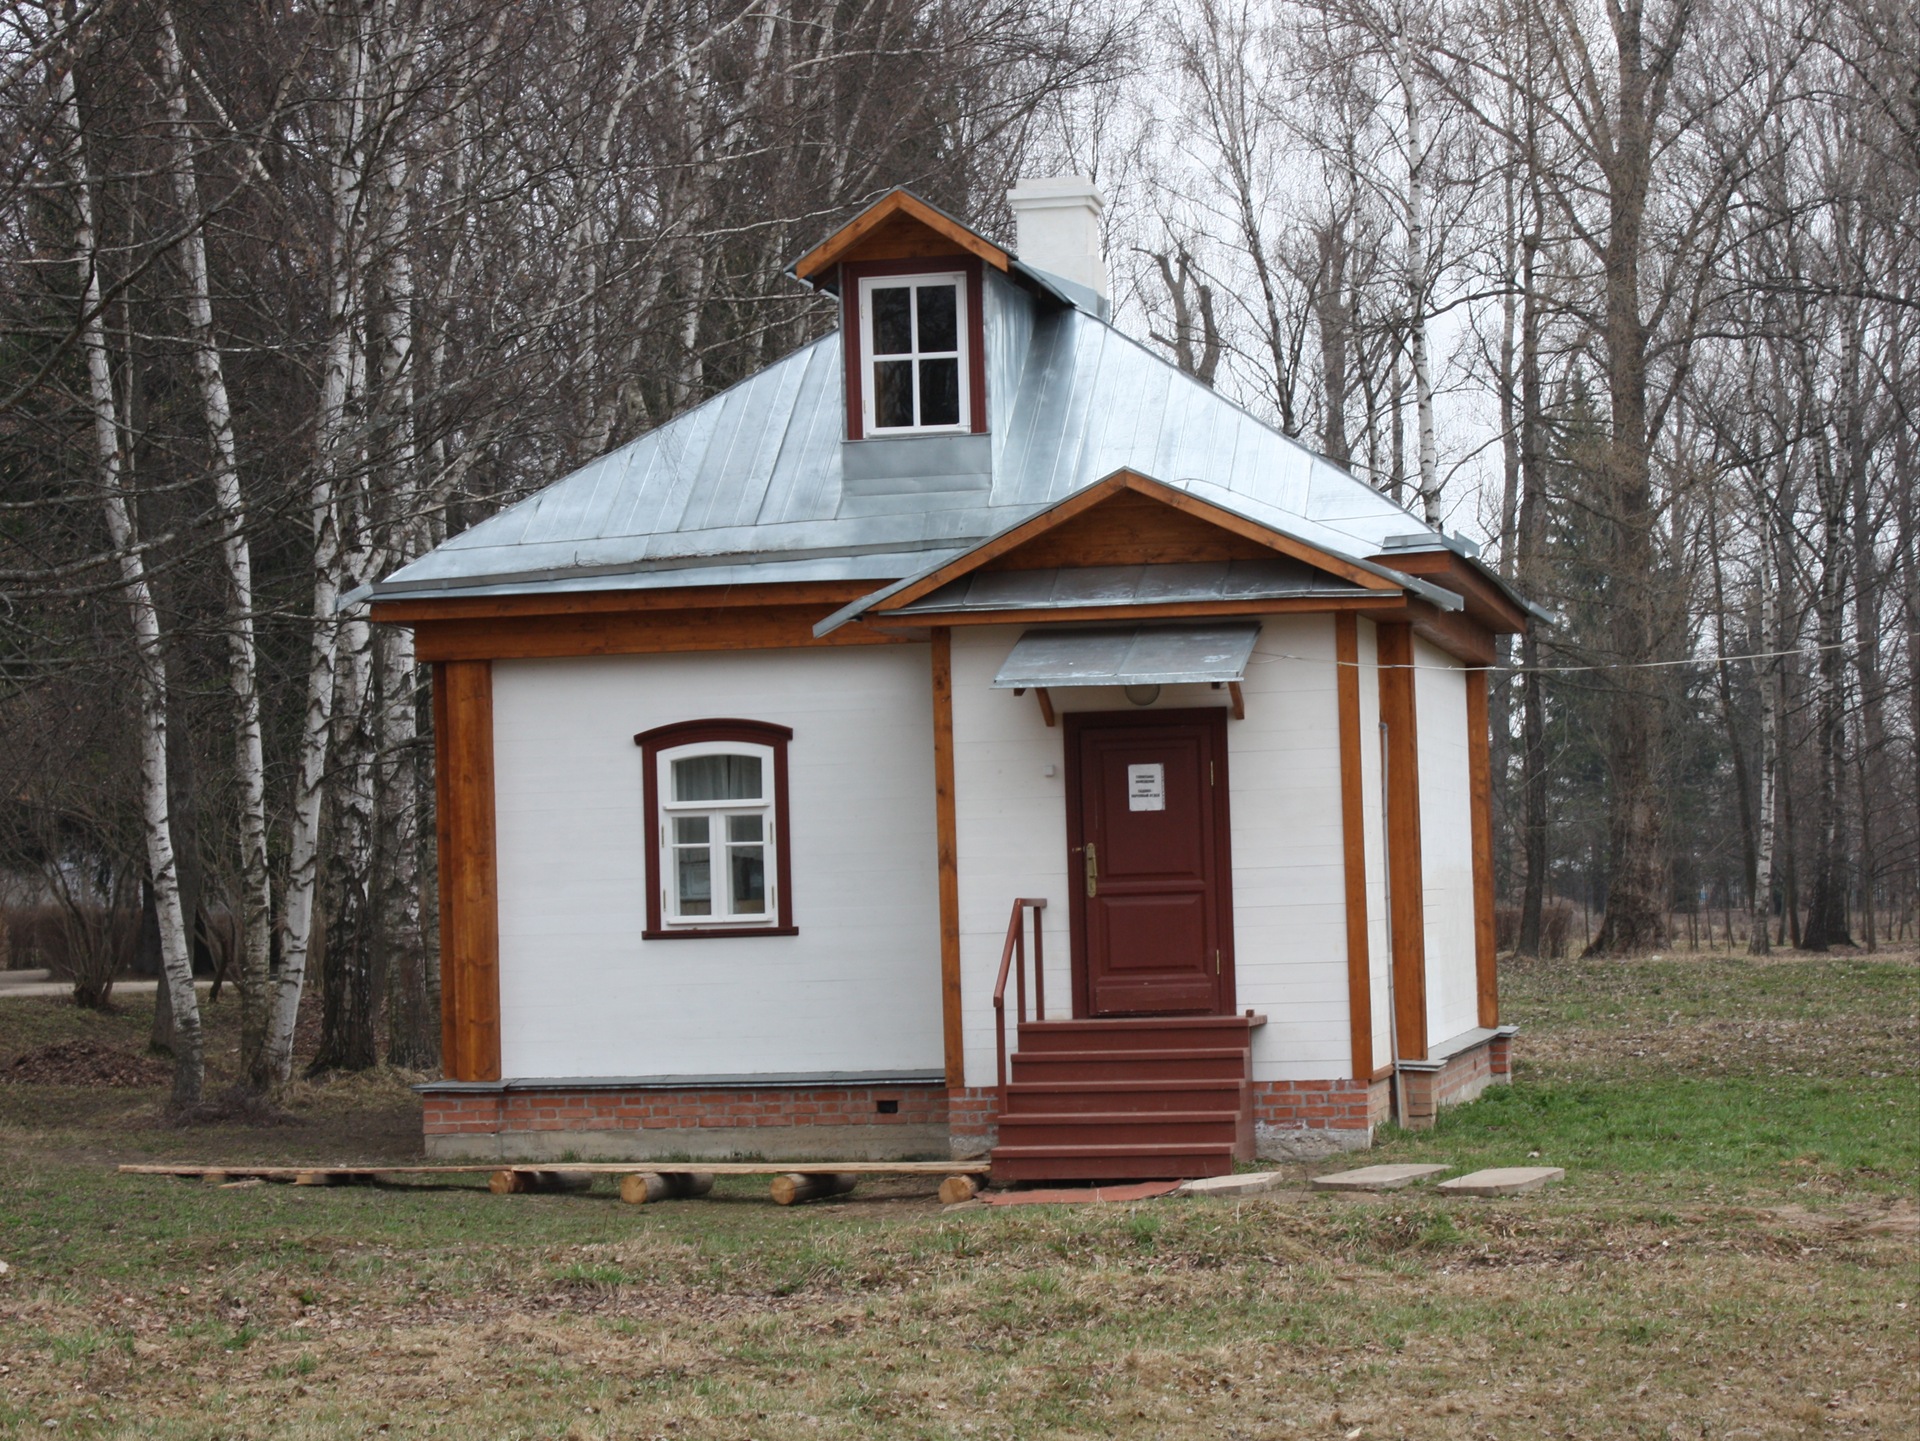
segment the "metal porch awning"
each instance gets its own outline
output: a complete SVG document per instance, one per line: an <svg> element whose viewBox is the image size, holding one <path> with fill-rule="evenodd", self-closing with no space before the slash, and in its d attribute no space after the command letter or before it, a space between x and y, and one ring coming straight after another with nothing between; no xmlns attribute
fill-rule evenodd
<svg viewBox="0 0 1920 1441"><path fill-rule="evenodd" d="M1140 625L1091 629L1039 628L1028 630L1015 645L992 682L993 689L1016 689L1081 686L1163 685L1189 683L1236 683L1242 681L1261 627L1257 622L1240 621L1190 625Z"/></svg>

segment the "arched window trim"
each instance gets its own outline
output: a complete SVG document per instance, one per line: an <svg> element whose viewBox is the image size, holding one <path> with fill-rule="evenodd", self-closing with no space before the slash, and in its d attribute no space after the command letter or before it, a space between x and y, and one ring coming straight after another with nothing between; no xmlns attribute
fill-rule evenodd
<svg viewBox="0 0 1920 1441"><path fill-rule="evenodd" d="M633 741L642 749L644 800L646 815L646 926L643 939L739 938L798 934L793 918L787 745L793 734L790 727L741 718L711 718L671 723L636 734ZM768 923L704 925L664 922L662 900L666 877L661 845L663 814L660 790L661 756L690 745L728 742L764 747L772 752L772 830L775 915Z"/></svg>

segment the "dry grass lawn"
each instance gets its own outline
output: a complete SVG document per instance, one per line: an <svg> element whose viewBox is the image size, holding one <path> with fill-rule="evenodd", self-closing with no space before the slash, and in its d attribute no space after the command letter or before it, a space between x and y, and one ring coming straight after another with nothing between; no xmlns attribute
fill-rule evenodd
<svg viewBox="0 0 1920 1441"><path fill-rule="evenodd" d="M881 1438L1739 1438L1920 1436L1920 965L1908 957L1567 964L1507 971L1507 1010L1524 1026L1515 1086L1449 1115L1433 1134L1385 1137L1375 1158L1566 1165L1568 1183L1548 1194L1497 1201L1315 1196L1299 1186L1235 1203L1171 1199L1112 1207L941 1210L926 1184L865 1185L848 1200L780 1210L751 1182L724 1182L712 1199L630 1209L611 1195L494 1198L476 1185L374 1189L221 1188L112 1175L112 1160L398 1160L417 1148L417 1109L399 1077L367 1077L298 1093L296 1127L171 1129L157 1122L158 1091L0 1084L0 1430L24 1436ZM0 1000L0 1058L75 1035L136 1049L145 1018L84 1016L52 1003Z"/></svg>

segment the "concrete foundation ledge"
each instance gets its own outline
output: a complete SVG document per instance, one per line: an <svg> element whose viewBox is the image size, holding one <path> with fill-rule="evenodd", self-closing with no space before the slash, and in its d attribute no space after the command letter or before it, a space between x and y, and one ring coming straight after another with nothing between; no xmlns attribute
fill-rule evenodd
<svg viewBox="0 0 1920 1441"><path fill-rule="evenodd" d="M1281 1127L1258 1122L1255 1127L1255 1155L1260 1160L1306 1162L1344 1153L1368 1149L1373 1141L1373 1129L1320 1129L1301 1127Z"/></svg>

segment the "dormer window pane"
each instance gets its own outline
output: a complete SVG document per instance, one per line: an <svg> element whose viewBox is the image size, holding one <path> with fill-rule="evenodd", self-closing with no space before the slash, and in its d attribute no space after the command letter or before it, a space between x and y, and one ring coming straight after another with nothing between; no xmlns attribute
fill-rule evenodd
<svg viewBox="0 0 1920 1441"><path fill-rule="evenodd" d="M957 358L920 361L921 424L932 426L956 425L960 420L959 401L959 367Z"/></svg>
<svg viewBox="0 0 1920 1441"><path fill-rule="evenodd" d="M917 288L918 351L923 352L957 352L959 347L957 317L957 287L950 285L928 285Z"/></svg>
<svg viewBox="0 0 1920 1441"><path fill-rule="evenodd" d="M871 278L860 281L861 337L857 362L865 373L860 386L865 410L865 433L966 430L969 423L969 400L965 353L967 323L964 275L943 274L926 276Z"/></svg>
<svg viewBox="0 0 1920 1441"><path fill-rule="evenodd" d="M871 292L873 316L874 350L876 356L913 354L914 348L912 333L912 287L889 287Z"/></svg>
<svg viewBox="0 0 1920 1441"><path fill-rule="evenodd" d="M911 427L915 424L913 390L913 362L909 360L877 361L874 367L876 393L874 397L875 425L881 428Z"/></svg>

